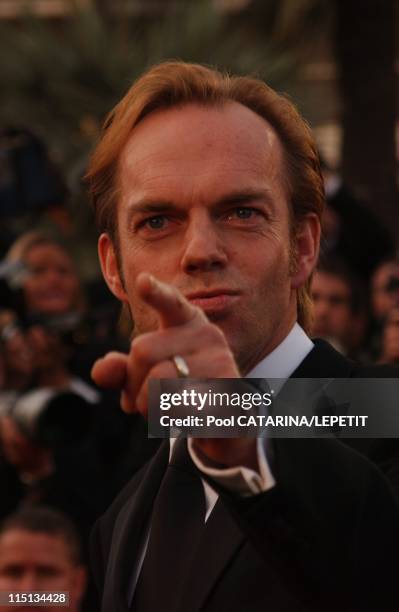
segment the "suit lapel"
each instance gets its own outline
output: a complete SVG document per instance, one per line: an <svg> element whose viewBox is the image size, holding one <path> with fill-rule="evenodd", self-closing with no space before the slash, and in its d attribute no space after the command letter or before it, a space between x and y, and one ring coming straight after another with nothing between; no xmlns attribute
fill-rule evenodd
<svg viewBox="0 0 399 612"><path fill-rule="evenodd" d="M102 607L103 611L128 612L129 608L128 598L129 582L133 575L135 564L142 551L143 544L143 536L147 531L148 521L151 515L153 503L168 463L169 455L169 444L165 443L161 447L143 475L138 489L119 514L115 525L106 572ZM231 559L239 550L245 539L241 531L219 498L207 522L198 552L193 563L193 567L182 596L181 612L193 611L200 608ZM218 547L213 545L218 540ZM211 549L213 554L209 555Z"/></svg>
<svg viewBox="0 0 399 612"><path fill-rule="evenodd" d="M219 498L206 524L199 548L194 560L192 568L180 602L179 612L194 612L202 608L207 598L234 556L238 553L245 541L244 536L219 496Z"/></svg>
<svg viewBox="0 0 399 612"><path fill-rule="evenodd" d="M314 347L293 373L286 381L276 397L270 410L270 414L299 415L313 415L316 405L323 393L324 388L330 384L332 378L348 378L353 374L355 366L323 340L316 339Z"/></svg>
<svg viewBox="0 0 399 612"><path fill-rule="evenodd" d="M314 347L307 356L293 373L290 378L346 378L354 375L355 368L355 364L344 357L329 344L323 340L319 339L314 339Z"/></svg>
<svg viewBox="0 0 399 612"><path fill-rule="evenodd" d="M358 366L343 356L338 352L329 344L320 338L313 340L315 345L312 350L291 376L293 378L304 378L315 379L309 382L317 393L317 378L351 378L358 374ZM375 443L374 439L370 438L344 438L345 444L367 456ZM308 396L310 396L309 390L307 390Z"/></svg>
<svg viewBox="0 0 399 612"><path fill-rule="evenodd" d="M135 493L124 506L116 521L106 570L102 608L104 611L125 612L129 610L128 598L129 582L132 578L136 562L140 555L144 544L143 539L147 529L148 521L151 515L152 506L168 463L169 455L169 441L163 443L143 474L141 481Z"/></svg>

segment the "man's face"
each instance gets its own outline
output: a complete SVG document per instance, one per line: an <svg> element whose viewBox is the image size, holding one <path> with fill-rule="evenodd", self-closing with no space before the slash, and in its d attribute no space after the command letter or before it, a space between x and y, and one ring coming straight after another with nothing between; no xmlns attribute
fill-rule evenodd
<svg viewBox="0 0 399 612"><path fill-rule="evenodd" d="M65 251L56 244L46 243L36 245L29 250L26 256L26 262L29 272L24 285L24 294L29 311L45 314L54 315L62 314L76 308L79 294L79 281L73 266L73 262Z"/></svg>
<svg viewBox="0 0 399 612"><path fill-rule="evenodd" d="M338 341L345 345L345 339L347 342L352 320L352 316L350 300L351 300L351 290L346 281L338 276L318 271L314 275L312 282L312 295L314 307L314 314L313 335Z"/></svg>
<svg viewBox="0 0 399 612"><path fill-rule="evenodd" d="M70 603L68 610L76 612L79 607L79 601L83 594L85 582L83 568L76 566L70 558L70 552L62 536L49 534L32 532L19 528L14 528L7 531L0 536L0 591L18 591L22 592L33 591L68 591ZM54 606L39 607L44 612L54 610ZM11 610L15 607L0 606L4 612ZM17 608L23 610L37 609L30 606Z"/></svg>
<svg viewBox="0 0 399 612"><path fill-rule="evenodd" d="M40 449L28 439L28 438L20 429L12 417L6 415L0 418L0 439L4 455L7 461L21 471L25 469L28 470L37 465L39 452L43 449Z"/></svg>
<svg viewBox="0 0 399 612"><path fill-rule="evenodd" d="M118 297L130 305L137 334L157 329L157 314L138 298L135 286L136 276L144 270L177 287L192 303L201 307L210 319L223 330L240 366L244 370L275 348L292 327L296 317L295 287L300 283L301 270L293 275L290 248L290 234L286 184L284 180L283 150L278 137L270 125L246 107L234 102L217 109L192 105L155 112L144 119L134 130L121 156L119 170L120 192L117 215L122 283L118 282L117 266L112 246L105 235L100 240L100 255L105 275L111 288Z"/></svg>
<svg viewBox="0 0 399 612"><path fill-rule="evenodd" d="M384 320L389 314L392 309L399 307L399 265L395 262L387 262L378 267L374 273L371 282L371 297L373 314L377 320Z"/></svg>

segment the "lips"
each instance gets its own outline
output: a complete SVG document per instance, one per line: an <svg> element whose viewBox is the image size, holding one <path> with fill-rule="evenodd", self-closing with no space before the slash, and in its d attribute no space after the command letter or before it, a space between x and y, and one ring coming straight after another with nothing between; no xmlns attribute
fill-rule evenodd
<svg viewBox="0 0 399 612"><path fill-rule="evenodd" d="M55 300L66 299L66 292L59 290L61 291L53 291L43 292L41 295L41 299L50 300Z"/></svg>
<svg viewBox="0 0 399 612"><path fill-rule="evenodd" d="M205 291L196 292L186 295L186 298L194 305L199 307L207 313L222 312L232 307L239 298L239 293L229 289L222 288Z"/></svg>

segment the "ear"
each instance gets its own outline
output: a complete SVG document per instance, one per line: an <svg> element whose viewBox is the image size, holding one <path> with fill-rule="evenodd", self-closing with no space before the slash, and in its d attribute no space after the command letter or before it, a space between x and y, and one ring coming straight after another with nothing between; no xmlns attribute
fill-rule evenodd
<svg viewBox="0 0 399 612"><path fill-rule="evenodd" d="M114 245L107 233L102 233L98 242L98 251L102 272L105 280L111 292L120 300L127 303L127 296L121 279L118 262Z"/></svg>
<svg viewBox="0 0 399 612"><path fill-rule="evenodd" d="M310 276L317 262L319 254L320 237L321 231L319 218L313 213L309 213L301 222L297 230L295 240L295 269L292 275L291 286L296 289L304 285L307 280Z"/></svg>

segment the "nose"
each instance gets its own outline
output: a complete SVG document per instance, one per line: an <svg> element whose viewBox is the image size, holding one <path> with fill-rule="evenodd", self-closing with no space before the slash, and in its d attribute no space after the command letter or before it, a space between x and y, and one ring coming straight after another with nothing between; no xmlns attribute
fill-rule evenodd
<svg viewBox="0 0 399 612"><path fill-rule="evenodd" d="M51 283L58 283L61 276L59 271L56 267L50 266L49 265L44 276L46 282Z"/></svg>
<svg viewBox="0 0 399 612"><path fill-rule="evenodd" d="M34 571L27 570L20 578L18 586L18 589L22 591L33 591L38 590L39 585L40 586Z"/></svg>
<svg viewBox="0 0 399 612"><path fill-rule="evenodd" d="M181 266L186 273L192 274L198 272L216 271L225 267L228 260L224 243L217 226L217 221L212 218L206 210L201 210L190 218L184 238Z"/></svg>

